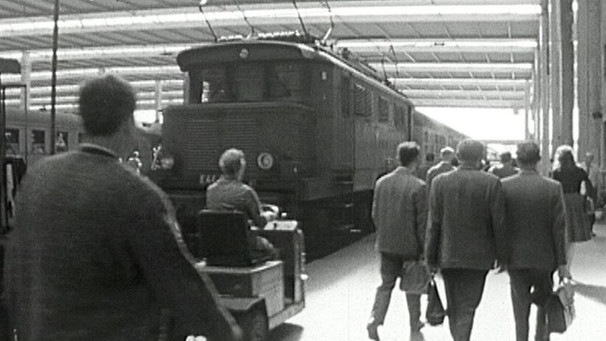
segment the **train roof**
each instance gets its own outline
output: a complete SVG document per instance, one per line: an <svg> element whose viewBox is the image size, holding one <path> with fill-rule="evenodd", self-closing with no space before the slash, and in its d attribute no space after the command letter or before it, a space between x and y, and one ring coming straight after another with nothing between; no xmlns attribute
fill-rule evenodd
<svg viewBox="0 0 606 341"><path fill-rule="evenodd" d="M201 46L182 51L177 56L177 62L183 72L191 71L201 64L216 64L228 62L235 62L241 60L269 61L282 59L289 60L312 60L332 64L362 76L389 90L394 92L403 97L412 106L413 104L407 97L396 89L382 76L374 69L345 49L341 54L337 54L328 47L316 43L312 43L313 39L305 38L300 41L293 39L284 40L279 37L275 39L265 38L233 39L221 41L214 44Z"/></svg>

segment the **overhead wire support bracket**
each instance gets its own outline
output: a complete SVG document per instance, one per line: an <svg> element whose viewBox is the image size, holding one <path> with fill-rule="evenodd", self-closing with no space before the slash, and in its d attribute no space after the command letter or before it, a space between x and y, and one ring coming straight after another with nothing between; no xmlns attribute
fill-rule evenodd
<svg viewBox="0 0 606 341"><path fill-rule="evenodd" d="M329 17L330 21L330 27L322 38L321 41L321 45L325 45L335 26L333 18L333 14L330 6L328 0L326 1L322 1L322 3L327 9L330 15Z"/></svg>

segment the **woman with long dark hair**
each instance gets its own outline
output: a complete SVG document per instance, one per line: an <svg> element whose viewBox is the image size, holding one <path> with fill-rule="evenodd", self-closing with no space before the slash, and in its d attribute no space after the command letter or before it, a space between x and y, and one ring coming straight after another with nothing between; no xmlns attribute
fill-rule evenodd
<svg viewBox="0 0 606 341"><path fill-rule="evenodd" d="M593 187L586 172L581 168L576 165L572 147L565 145L556 148L554 169L552 174L552 178L560 182L564 192L568 243L567 262L569 271L574 249L574 244L585 241L590 240L592 236L590 221L586 213L585 198L581 192L582 184L584 184L586 193L591 193Z"/></svg>

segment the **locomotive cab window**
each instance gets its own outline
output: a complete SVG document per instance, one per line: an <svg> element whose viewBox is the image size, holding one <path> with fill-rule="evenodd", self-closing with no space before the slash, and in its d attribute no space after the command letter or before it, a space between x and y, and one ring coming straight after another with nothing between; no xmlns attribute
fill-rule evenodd
<svg viewBox="0 0 606 341"><path fill-rule="evenodd" d="M214 65L190 72L190 103L244 102L277 101L302 101L308 92L308 77L304 64L286 61L275 63L240 63L225 65Z"/></svg>

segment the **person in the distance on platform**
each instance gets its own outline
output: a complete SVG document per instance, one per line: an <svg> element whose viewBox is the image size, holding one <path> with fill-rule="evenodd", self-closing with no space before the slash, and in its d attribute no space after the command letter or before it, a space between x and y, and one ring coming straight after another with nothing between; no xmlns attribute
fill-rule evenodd
<svg viewBox="0 0 606 341"><path fill-rule="evenodd" d="M501 186L499 179L480 170L479 166L485 153L485 145L479 141L467 139L457 145L457 155L462 164L455 170L438 176L432 182L430 196L430 212L425 253L428 266L434 273L441 269L445 284L450 332L455 341L469 341L472 329L475 312L482 298L487 272L495 266L495 261L504 265L507 246L507 234L505 222L505 208Z"/></svg>
<svg viewBox="0 0 606 341"><path fill-rule="evenodd" d="M206 193L206 208L213 210L234 210L243 212L253 225L259 229L263 229L269 221L276 219L276 212L270 211L263 211L261 202L255 190L242 181L245 172L246 164L244 153L238 149L232 148L225 151L221 156L219 160L219 165L223 174L219 179L208 187ZM250 241L254 250L265 252L269 258L277 258L277 251L269 241L262 237L252 234Z"/></svg>
<svg viewBox="0 0 606 341"><path fill-rule="evenodd" d="M424 181L426 180L429 169L434 166L435 162L435 155L432 153L427 153L425 157L425 162L424 162L417 167L417 169L415 173L418 178Z"/></svg>
<svg viewBox="0 0 606 341"><path fill-rule="evenodd" d="M571 263L573 259L575 244L592 239L591 223L586 212L585 199L581 192L582 183L588 193L593 192L593 185L589 179L587 173L575 163L572 146L563 145L556 148L554 167L552 178L562 184L565 202L566 220L568 243L567 259L568 271L570 272Z"/></svg>
<svg viewBox="0 0 606 341"><path fill-rule="evenodd" d="M513 166L513 160L510 152L504 152L500 154L500 162L501 164L493 166L489 168L489 172L493 174L501 179L511 176L518 173L518 169Z"/></svg>
<svg viewBox="0 0 606 341"><path fill-rule="evenodd" d="M427 190L429 194L431 187L431 183L435 177L440 174L445 173L451 171L455 169L455 167L452 163L453 159L455 159L455 152L452 148L447 146L441 149L440 154L441 159L439 163L433 166L428 170L426 178Z"/></svg>
<svg viewBox="0 0 606 341"><path fill-rule="evenodd" d="M377 328L384 323L396 279L401 275L404 261L418 260L422 257L425 233L426 217L427 216L425 183L415 176L414 170L419 162L419 146L414 142L404 142L398 146L397 153L401 165L392 172L380 178L375 185L374 197L372 209L372 217L377 230L376 248L380 253L380 270L382 282L377 289L370 320L367 325L368 337L373 340L379 340ZM420 320L421 310L420 295L407 293L406 297L408 306L411 334L418 334L424 324Z"/></svg>
<svg viewBox="0 0 606 341"><path fill-rule="evenodd" d="M241 340L241 331L233 318L219 302L212 281L196 271L181 237L173 209L166 195L156 186L119 160L121 155L128 155L135 132L134 112L136 105L135 92L129 83L114 75L103 75L85 82L79 92L79 111L86 134L84 143L76 150L40 160L30 167L17 197L17 215L16 226L9 236L5 276L5 298L10 318L11 339L26 341L35 340L183 340L189 336L205 336L210 340Z"/></svg>
<svg viewBox="0 0 606 341"><path fill-rule="evenodd" d="M510 278L511 294L516 330L516 341L527 341L529 336L529 318L531 302L537 305L535 341L550 340L547 326L545 305L553 289L553 272L558 269L560 278L567 277L566 260L566 233L564 205L564 195L559 182L540 176L537 170L537 164L540 160L540 150L538 145L530 140L517 145L517 163L520 169L520 173L501 180L506 204L506 221L510 239L509 244L507 268Z"/></svg>

